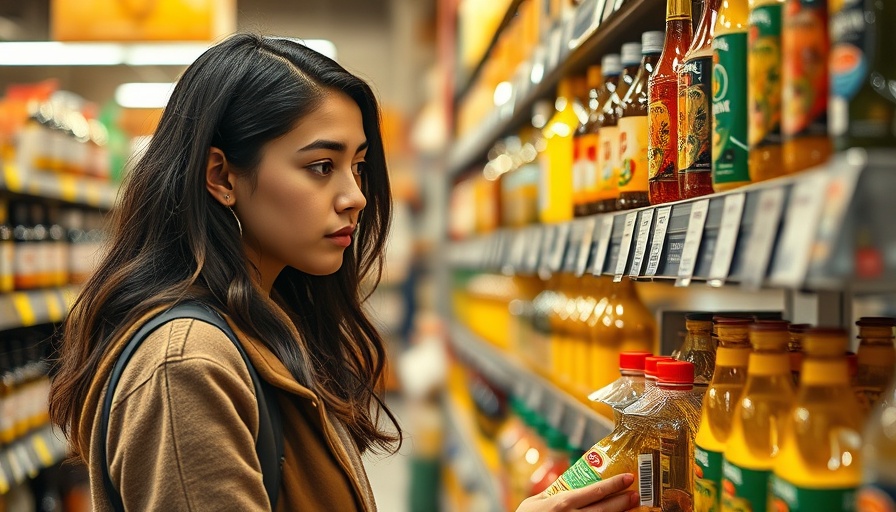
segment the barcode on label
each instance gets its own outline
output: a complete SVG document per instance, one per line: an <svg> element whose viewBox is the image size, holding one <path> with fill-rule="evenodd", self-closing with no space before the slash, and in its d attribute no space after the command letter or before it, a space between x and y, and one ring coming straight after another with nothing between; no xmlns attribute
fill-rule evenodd
<svg viewBox="0 0 896 512"><path fill-rule="evenodd" d="M655 506L654 497L654 454L638 454L638 461L640 506Z"/></svg>

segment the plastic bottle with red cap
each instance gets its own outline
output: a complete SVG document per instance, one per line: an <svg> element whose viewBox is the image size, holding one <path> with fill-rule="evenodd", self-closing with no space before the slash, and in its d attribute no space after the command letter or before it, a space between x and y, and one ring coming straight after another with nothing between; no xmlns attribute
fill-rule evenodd
<svg viewBox="0 0 896 512"><path fill-rule="evenodd" d="M620 378L608 385L592 393L588 397L589 401L593 402L597 405L603 405L611 409L616 423L618 423L621 412L644 394L645 388L645 359L652 355L647 352L621 352L619 358L619 364Z"/></svg>
<svg viewBox="0 0 896 512"><path fill-rule="evenodd" d="M658 379L655 392L625 409L624 414L635 420L643 420L643 442L637 453L637 483L641 501L639 510L645 511L676 510L693 510L693 486L694 442L700 415L700 393L694 393L694 365L688 362L678 361L658 361L657 366Z"/></svg>

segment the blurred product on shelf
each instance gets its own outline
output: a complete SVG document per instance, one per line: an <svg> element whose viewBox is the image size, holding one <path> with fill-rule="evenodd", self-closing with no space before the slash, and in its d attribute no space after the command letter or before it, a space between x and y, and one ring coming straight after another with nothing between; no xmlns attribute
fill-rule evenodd
<svg viewBox="0 0 896 512"><path fill-rule="evenodd" d="M598 121L600 98L603 83L602 68L598 66L590 66L587 71L586 82L588 93L586 108L586 119L580 123L576 130L574 141L574 188L573 192L574 216L579 217L590 215L594 213L593 206L597 198L598 184L597 155L599 140L595 125Z"/></svg>
<svg viewBox="0 0 896 512"><path fill-rule="evenodd" d="M25 328L4 332L4 344L0 348L0 447L7 446L49 423L47 400L50 384L48 374L49 366L47 362L50 349L49 343L44 342L52 331L47 328Z"/></svg>
<svg viewBox="0 0 896 512"><path fill-rule="evenodd" d="M874 413L868 422L864 432L865 443L862 452L863 465L862 470L862 487L858 494L858 512L872 512L896 510L896 428L896 379L881 397L880 404L874 409Z"/></svg>
<svg viewBox="0 0 896 512"><path fill-rule="evenodd" d="M748 77L747 84L748 104L749 170L751 181L757 182L780 176L784 173L783 166L781 128L782 94L782 8L784 0L749 0L750 7L748 41Z"/></svg>
<svg viewBox="0 0 896 512"><path fill-rule="evenodd" d="M855 323L859 328L859 343L857 351L857 364L856 379L854 385L859 405L863 412L868 415L878 403L892 380L896 371L896 348L894 348L894 327L896 327L896 319L885 317L862 317Z"/></svg>
<svg viewBox="0 0 896 512"><path fill-rule="evenodd" d="M538 222L538 186L541 172L539 167L538 154L544 150L544 140L539 131L531 127L527 127L521 133L521 137L509 137L505 145L511 166L508 172L500 175L501 185L501 195L500 200L502 225L508 227L521 227ZM497 161L502 156L497 154L495 159L490 162L497 167Z"/></svg>
<svg viewBox="0 0 896 512"><path fill-rule="evenodd" d="M719 345L715 357L715 368L712 379L704 396L699 429L696 436L696 464L694 468L696 477L694 495L700 497L701 503L706 496L717 510L722 493L723 455L730 433L732 422L746 381L749 356L751 351L746 330L750 324L751 320L728 317L721 317L715 323L719 338Z"/></svg>
<svg viewBox="0 0 896 512"><path fill-rule="evenodd" d="M812 326L809 324L790 324L788 329L790 337L788 346L788 350L790 361L790 367L794 385L799 387L799 376L801 371L803 359L803 343L806 331Z"/></svg>
<svg viewBox="0 0 896 512"><path fill-rule="evenodd" d="M716 349L711 334L713 325L712 321L713 313L690 313L685 316L687 333L684 340L674 357L678 360L693 363L695 373L694 384L696 388L708 386L712 379L715 367Z"/></svg>
<svg viewBox="0 0 896 512"><path fill-rule="evenodd" d="M614 421L618 424L623 410L641 397L645 391L645 359L653 354L646 352L621 352L619 358L619 378L606 386L590 394L587 398L593 402L599 402L608 406L613 410Z"/></svg>
<svg viewBox="0 0 896 512"><path fill-rule="evenodd" d="M0 200L0 293L7 293L15 290L15 243L13 235L13 227L9 221L9 209L5 201Z"/></svg>
<svg viewBox="0 0 896 512"><path fill-rule="evenodd" d="M693 37L691 17L691 2L687 0L667 0L665 40L663 50L655 71L650 78L648 88L650 107L648 120L649 142L648 150L649 168L649 198L651 204L662 204L680 199L678 176L678 140L679 112L678 75Z"/></svg>
<svg viewBox="0 0 896 512"><path fill-rule="evenodd" d="M530 496L531 480L533 475L545 458L546 446L544 438L549 427L545 419L536 412L531 410L522 416L526 426L523 437L510 449L506 456L505 468L508 481L507 510L515 510L523 500Z"/></svg>
<svg viewBox="0 0 896 512"><path fill-rule="evenodd" d="M712 180L713 191L720 192L750 183L748 138L747 67L747 38L749 13L747 0L724 0L719 10L712 45L714 65L712 83Z"/></svg>
<svg viewBox="0 0 896 512"><path fill-rule="evenodd" d="M828 22L828 0L818 0L810 2L803 0L787 0L783 8L782 27L782 114L781 123L783 147L783 162L786 173L794 173L819 165L827 161L832 152L832 144L828 128L829 73L830 45Z"/></svg>
<svg viewBox="0 0 896 512"><path fill-rule="evenodd" d="M773 466L773 459L779 452L781 436L780 427L793 404L795 392L791 377L787 346L790 338L787 321L758 321L750 326L750 338L753 350L749 357L747 379L740 399L736 402L733 421L724 451L722 487L706 487L706 492L700 493L699 482L695 491L698 501L705 498L707 507L697 506L697 510L710 510L709 505L717 507L721 496L721 510L734 512L740 510L765 510L768 499L768 482Z"/></svg>
<svg viewBox="0 0 896 512"><path fill-rule="evenodd" d="M526 497L539 494L547 490L570 466L570 455L568 451L568 440L563 433L552 427L548 426L545 433L546 449L542 464L531 475L531 486Z"/></svg>
<svg viewBox="0 0 896 512"><path fill-rule="evenodd" d="M711 110L713 65L712 44L717 15L721 0L705 0L703 11L691 44L678 71L679 122L678 131L678 170L680 197L685 198L694 198L712 193L712 135L713 131Z"/></svg>
<svg viewBox="0 0 896 512"><path fill-rule="evenodd" d="M642 42L629 42L623 44L620 49L620 62L622 66L622 71L617 89L612 93L616 96L615 100L619 103L621 109L623 105L623 101L629 90L634 84L640 68L642 59Z"/></svg>
<svg viewBox="0 0 896 512"><path fill-rule="evenodd" d="M585 89L583 77L568 77L561 80L557 90L557 97L555 101L555 111L543 130L543 134L546 141L546 149L541 155L542 160L539 193L539 220L543 223L556 223L571 220L573 216L572 192L573 188L572 178L573 160L573 137L579 123L574 107L576 92Z"/></svg>
<svg viewBox="0 0 896 512"><path fill-rule="evenodd" d="M769 490L769 509L795 512L829 510L854 510L857 490L862 480L862 416L849 382L848 369L844 354L849 343L846 331L828 328L815 328L809 330L804 341L805 360L802 367L801 382L794 406L783 421L780 450L774 460L774 471Z"/></svg>
<svg viewBox="0 0 896 512"><path fill-rule="evenodd" d="M509 303L519 295L513 279L507 276L491 274L470 274L457 277L459 282L455 291L454 302L458 317L476 334L498 347L507 348L510 342L508 335L510 331L510 320Z"/></svg>
<svg viewBox="0 0 896 512"><path fill-rule="evenodd" d="M598 176L597 204L591 210L596 213L602 213L615 211L618 197L618 184L619 136L617 124L617 118L618 96L615 94L620 82L619 77L622 71L620 56L616 54L608 54L603 56L601 66L605 84L597 95L598 100L603 99L598 105L599 112L594 127L598 134L597 168Z"/></svg>
<svg viewBox="0 0 896 512"><path fill-rule="evenodd" d="M656 392L645 396L652 399L637 402L625 410L625 414L640 418L646 428L641 428L644 438L637 456L638 477L637 482L642 510L660 511L689 510L693 509L694 445L695 437L700 419L700 404L701 394L693 389L694 374L692 363L678 361L661 361L657 363L658 378Z"/></svg>
<svg viewBox="0 0 896 512"><path fill-rule="evenodd" d="M620 153L621 161L619 180L619 197L616 205L618 210L625 210L649 205L648 192L648 114L649 108L648 81L656 66L662 50L664 33L659 31L653 31L642 34L642 43L636 46L642 53L634 76L623 92L621 85L616 94L622 98L619 110ZM623 44L623 54L633 51L635 43ZM626 80L625 72L622 81Z"/></svg>
<svg viewBox="0 0 896 512"><path fill-rule="evenodd" d="M883 1L871 2L859 0L830 1L831 16L830 20L832 43L830 65L832 94L828 121L838 151L852 147L889 148L896 146L896 92L886 86L896 80L896 60L890 52L896 47L896 3Z"/></svg>

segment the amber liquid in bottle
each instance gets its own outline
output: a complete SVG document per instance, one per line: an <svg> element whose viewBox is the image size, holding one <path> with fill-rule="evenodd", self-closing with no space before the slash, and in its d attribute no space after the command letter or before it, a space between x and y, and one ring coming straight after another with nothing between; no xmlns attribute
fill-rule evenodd
<svg viewBox="0 0 896 512"><path fill-rule="evenodd" d="M648 153L649 171L649 198L651 204L659 204L681 199L677 175L678 163L677 143L678 139L678 72L692 40L691 5L690 0L667 0L666 36L663 51L657 64L657 69L648 81L649 111L648 121L649 139Z"/></svg>
<svg viewBox="0 0 896 512"><path fill-rule="evenodd" d="M621 66L618 55L612 54L604 57L601 65L606 78L605 88L608 94L598 116L597 128L599 133L597 157L599 177L599 196L596 209L598 213L602 213L615 211L618 194L619 156L619 138L617 122L617 110L619 106L619 99L615 94L620 78Z"/></svg>
<svg viewBox="0 0 896 512"><path fill-rule="evenodd" d="M782 87L782 49L781 44L782 8L783 0L749 0L750 10L748 41L748 101L749 172L752 183L784 175L781 139Z"/></svg>
<svg viewBox="0 0 896 512"><path fill-rule="evenodd" d="M712 46L715 24L721 0L705 0L704 9L691 46L679 71L679 83L678 87L679 99L678 156L679 187L682 198L694 198L712 193L712 153L711 149L712 119L711 111L713 63Z"/></svg>

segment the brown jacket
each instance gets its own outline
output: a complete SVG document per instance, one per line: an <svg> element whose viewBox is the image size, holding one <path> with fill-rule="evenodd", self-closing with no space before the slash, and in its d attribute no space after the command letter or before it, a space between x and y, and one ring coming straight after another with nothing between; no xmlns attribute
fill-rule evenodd
<svg viewBox="0 0 896 512"><path fill-rule="evenodd" d="M147 338L129 362L116 389L110 417L107 446L111 478L127 510L144 511L232 510L247 511L270 510L255 449L258 427L258 404L249 372L236 347L218 328L197 320L182 319L166 323ZM342 424L326 412L324 405L308 388L299 385L279 359L259 341L231 325L261 378L276 387L283 419L285 458L277 511L376 511L376 507L357 447ZM84 445L80 450L88 464L95 512L112 511L102 483L99 455L98 431L102 403L113 363L131 335L158 310L137 322L114 346L104 360L91 386L79 426Z"/></svg>

